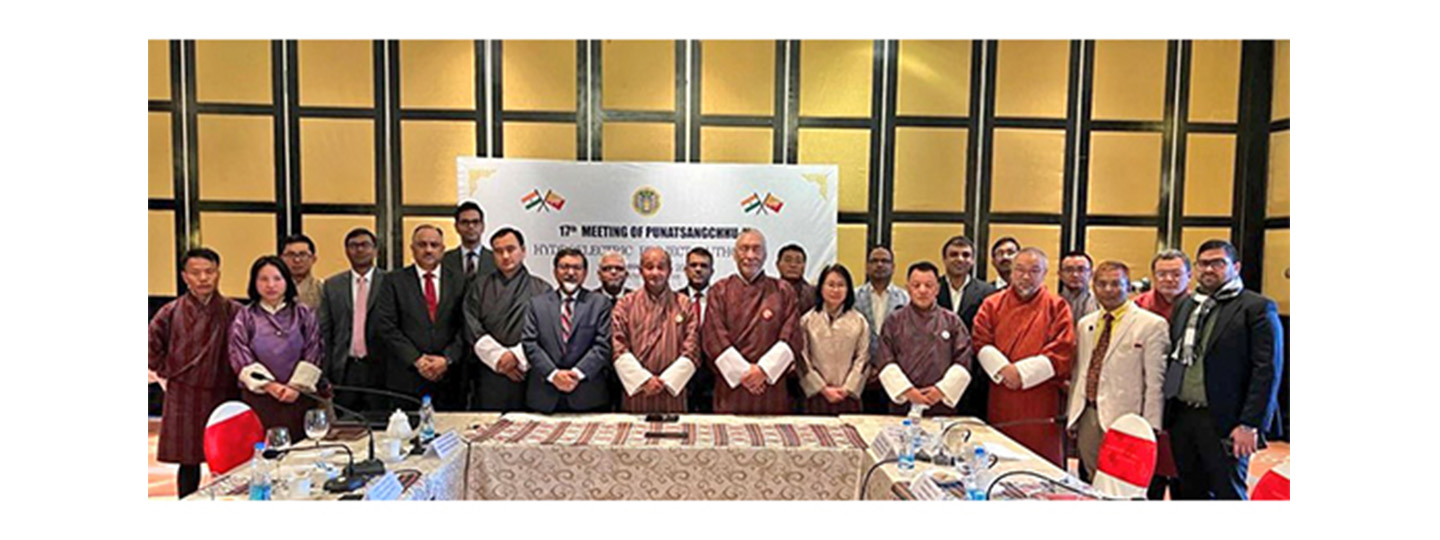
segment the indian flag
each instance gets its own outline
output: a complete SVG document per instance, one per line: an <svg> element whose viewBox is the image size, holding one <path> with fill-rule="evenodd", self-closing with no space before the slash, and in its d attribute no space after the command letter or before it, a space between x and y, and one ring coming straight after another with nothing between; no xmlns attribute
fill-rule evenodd
<svg viewBox="0 0 1440 540"><path fill-rule="evenodd" d="M741 204L744 208L744 212L751 212L758 208L762 204L758 195L753 193L751 196L743 200Z"/></svg>
<svg viewBox="0 0 1440 540"><path fill-rule="evenodd" d="M557 211L562 209L566 201L565 199L558 194L552 191L548 191L544 201L551 207Z"/></svg>
<svg viewBox="0 0 1440 540"><path fill-rule="evenodd" d="M527 211L533 209L538 205L541 204L542 200L538 191L539 190L532 190L532 192L523 197L521 201Z"/></svg>
<svg viewBox="0 0 1440 540"><path fill-rule="evenodd" d="M768 192L764 202L765 206L774 212L779 212L784 205L783 201L769 193Z"/></svg>

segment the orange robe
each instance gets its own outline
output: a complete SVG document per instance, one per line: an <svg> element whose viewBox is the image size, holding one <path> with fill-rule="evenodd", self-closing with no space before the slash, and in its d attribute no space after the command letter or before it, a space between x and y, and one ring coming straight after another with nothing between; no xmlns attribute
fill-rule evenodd
<svg viewBox="0 0 1440 540"><path fill-rule="evenodd" d="M1058 466L1064 467L1062 423L1055 422L1045 423L1041 420L1062 415L1065 402L1063 383L1069 380L1076 347L1074 327L1068 304L1064 299L1043 287L1028 300L1021 300L1013 287L984 299L971 330L973 342L976 351L994 345L1012 364L1042 354L1049 362L1055 375L1030 389L1012 390L991 380L988 406L990 423L1007 435ZM1017 425L1004 424L1026 420L1037 420Z"/></svg>

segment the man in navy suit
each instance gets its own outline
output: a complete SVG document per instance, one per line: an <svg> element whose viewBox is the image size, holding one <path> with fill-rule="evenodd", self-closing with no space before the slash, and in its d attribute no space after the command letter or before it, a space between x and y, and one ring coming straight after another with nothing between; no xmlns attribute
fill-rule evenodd
<svg viewBox="0 0 1440 540"><path fill-rule="evenodd" d="M1200 246L1195 262L1199 273L1196 293L1177 304L1171 318L1171 350L1163 388L1168 405L1163 419L1171 435L1173 455L1181 482L1176 499L1245 499L1249 457L1261 446L1278 413L1277 397L1284 360L1284 335L1273 300L1245 289L1239 275L1241 266L1234 246L1222 240L1209 240Z"/></svg>
<svg viewBox="0 0 1440 540"><path fill-rule="evenodd" d="M525 354L531 364L527 377L526 404L533 411L546 413L609 410L611 406L607 383L611 366L611 303L602 295L582 288L588 269L588 262L582 252L570 247L556 252L553 265L558 288L554 293L538 295L532 298L521 339Z"/></svg>

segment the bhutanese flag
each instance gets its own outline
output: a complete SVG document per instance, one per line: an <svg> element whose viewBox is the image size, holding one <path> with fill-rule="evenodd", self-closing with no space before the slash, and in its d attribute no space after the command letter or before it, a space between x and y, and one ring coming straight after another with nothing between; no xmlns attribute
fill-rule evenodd
<svg viewBox="0 0 1440 540"><path fill-rule="evenodd" d="M783 201L769 193L767 193L764 204L768 208L773 212L779 212L784 205Z"/></svg>
<svg viewBox="0 0 1440 540"><path fill-rule="evenodd" d="M538 190L533 190L521 199L521 201L526 210L530 210L542 203L542 199Z"/></svg>
<svg viewBox="0 0 1440 540"><path fill-rule="evenodd" d="M550 190L547 190L545 201L549 206L558 211L562 209L566 201L565 199L558 194Z"/></svg>
<svg viewBox="0 0 1440 540"><path fill-rule="evenodd" d="M753 194L741 202L744 212L748 213L758 208L761 204L758 194L751 193Z"/></svg>

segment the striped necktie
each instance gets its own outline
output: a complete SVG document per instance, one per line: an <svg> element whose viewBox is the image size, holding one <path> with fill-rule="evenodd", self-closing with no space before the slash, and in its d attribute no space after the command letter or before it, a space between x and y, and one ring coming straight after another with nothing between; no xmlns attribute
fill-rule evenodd
<svg viewBox="0 0 1440 540"><path fill-rule="evenodd" d="M1095 402L1097 398L1099 381L1103 362L1109 346L1114 317L1112 313L1107 312L1104 316L1104 327L1091 356L1091 362L1087 371L1086 380L1086 402Z"/></svg>
<svg viewBox="0 0 1440 540"><path fill-rule="evenodd" d="M561 339L562 351L566 348L573 329L573 297L566 297L562 305L561 314Z"/></svg>

